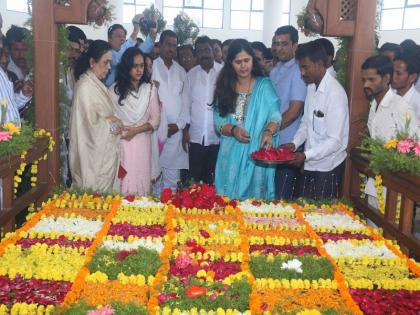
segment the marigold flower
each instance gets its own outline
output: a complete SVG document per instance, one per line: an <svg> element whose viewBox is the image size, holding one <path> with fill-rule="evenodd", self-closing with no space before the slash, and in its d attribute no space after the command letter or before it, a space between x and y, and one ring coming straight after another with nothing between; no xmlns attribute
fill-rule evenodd
<svg viewBox="0 0 420 315"><path fill-rule="evenodd" d="M398 142L397 139L394 138L389 140L384 144L384 146L387 150L388 149L396 148Z"/></svg>

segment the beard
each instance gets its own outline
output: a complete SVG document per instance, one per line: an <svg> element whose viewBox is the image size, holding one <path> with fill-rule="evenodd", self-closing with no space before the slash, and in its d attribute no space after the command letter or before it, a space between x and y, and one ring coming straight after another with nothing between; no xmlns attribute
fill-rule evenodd
<svg viewBox="0 0 420 315"><path fill-rule="evenodd" d="M369 101L373 101L377 95L381 94L383 91L383 89L381 89L377 91L373 91L373 90L368 88L364 88L364 92L366 96Z"/></svg>

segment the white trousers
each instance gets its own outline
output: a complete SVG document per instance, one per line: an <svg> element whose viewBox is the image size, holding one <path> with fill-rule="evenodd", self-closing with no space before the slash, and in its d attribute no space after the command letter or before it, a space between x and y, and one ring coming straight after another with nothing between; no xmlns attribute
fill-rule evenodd
<svg viewBox="0 0 420 315"><path fill-rule="evenodd" d="M163 168L162 166L162 173L163 189L165 188L169 188L173 190L177 189L178 182L180 181L180 169L171 169Z"/></svg>

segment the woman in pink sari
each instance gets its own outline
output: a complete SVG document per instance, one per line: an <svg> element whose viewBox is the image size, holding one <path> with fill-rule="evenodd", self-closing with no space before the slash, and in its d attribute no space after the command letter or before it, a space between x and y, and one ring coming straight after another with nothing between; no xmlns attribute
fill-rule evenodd
<svg viewBox="0 0 420 315"><path fill-rule="evenodd" d="M123 133L121 137L121 165L119 174L121 179L121 193L126 194L146 195L150 193L151 189L152 171L152 161L159 158L153 156L152 146L155 146L154 139L152 132L158 128L160 120L159 102L155 85L149 81L148 77L145 70L145 59L143 53L138 49L134 47L128 49L123 55L120 63L117 69L117 76L116 81L109 89L110 96L113 101L115 114L124 123Z"/></svg>

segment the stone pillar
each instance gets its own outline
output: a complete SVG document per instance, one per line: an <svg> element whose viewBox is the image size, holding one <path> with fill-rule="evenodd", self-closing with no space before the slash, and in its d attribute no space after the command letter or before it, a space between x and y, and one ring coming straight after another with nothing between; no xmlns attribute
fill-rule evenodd
<svg viewBox="0 0 420 315"><path fill-rule="evenodd" d="M272 38L276 29L280 26L287 23L289 21L282 21L283 4L288 0L265 0L264 3L263 29L263 42L268 46L266 47L271 47Z"/></svg>

